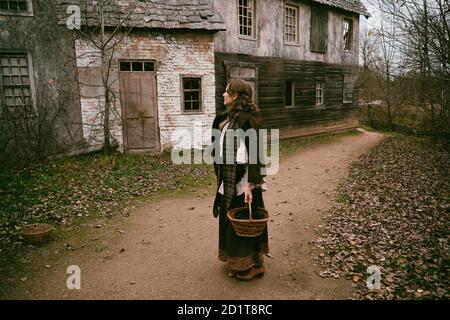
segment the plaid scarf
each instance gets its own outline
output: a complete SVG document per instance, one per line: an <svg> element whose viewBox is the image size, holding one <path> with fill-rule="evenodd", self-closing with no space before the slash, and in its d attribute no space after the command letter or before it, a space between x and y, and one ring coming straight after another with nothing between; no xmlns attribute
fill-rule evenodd
<svg viewBox="0 0 450 320"><path fill-rule="evenodd" d="M217 191L220 185L223 180L223 196L222 205L224 210L228 211L232 200L236 193L236 185L242 178L245 173L245 168L246 164L236 164L236 158L239 141L235 139L232 147L227 145L234 137L234 130L239 129L237 119L231 119L225 134L223 145L223 164L218 164L218 168Z"/></svg>
<svg viewBox="0 0 450 320"><path fill-rule="evenodd" d="M236 193L236 184L241 180L245 173L247 164L239 164L236 162L237 150L240 142L234 134L234 130L238 129L242 127L247 115L242 116L238 113L230 119L227 131L225 133L222 152L223 158L222 164L214 163L214 167L217 179L216 197L213 208L213 213L216 218L219 214L219 211L228 212L232 200ZM223 113L215 117L213 124L213 129L219 129L219 124L227 117L228 113ZM218 191L223 181L224 193L222 197L218 194ZM233 148L226 143L233 139L230 136L234 137Z"/></svg>

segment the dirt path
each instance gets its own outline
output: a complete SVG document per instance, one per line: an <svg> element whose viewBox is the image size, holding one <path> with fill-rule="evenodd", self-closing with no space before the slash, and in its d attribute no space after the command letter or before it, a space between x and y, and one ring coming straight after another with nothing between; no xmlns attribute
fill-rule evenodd
<svg viewBox="0 0 450 320"><path fill-rule="evenodd" d="M268 178L268 191L264 193L266 206L274 222L269 222L270 247L273 259L266 258L267 272L264 278L245 283L228 277L224 264L217 259L218 226L211 212L214 193L213 187L195 192L195 196L167 200L139 207L127 218L123 218L97 229L92 225L92 233L83 244L72 244L77 250L68 250L64 257L53 262L51 267L41 267L39 274L30 274L12 290L8 298L43 299L265 299L344 299L352 297L354 291L349 280L321 278L318 274L321 269L314 261L313 248L308 242L318 237L313 229L320 228L322 212L331 206L331 193L336 187L339 180L346 175L349 163L378 143L382 138L381 134L364 131L361 135L343 137L332 143L312 146L281 162L278 174ZM81 290L68 290L66 286L66 268L70 265L78 265L81 269ZM48 248L48 256L63 249L61 243ZM43 266L47 261L40 261Z"/></svg>

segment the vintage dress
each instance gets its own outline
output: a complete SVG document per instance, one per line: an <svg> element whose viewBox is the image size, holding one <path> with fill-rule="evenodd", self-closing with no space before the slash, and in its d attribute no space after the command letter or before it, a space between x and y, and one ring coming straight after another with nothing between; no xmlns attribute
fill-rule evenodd
<svg viewBox="0 0 450 320"><path fill-rule="evenodd" d="M234 148L227 147L226 137L223 142L223 148L224 164L213 163L217 179L217 189L213 209L214 216L219 216L219 259L228 263L228 267L232 270L243 271L248 269L254 265L263 265L264 262L263 255L269 252L268 241L268 232L266 228L262 235L252 238L237 236L227 217L227 212L233 208L246 206L244 200L245 194L236 195L236 186L241 180L243 176L247 173L247 180L257 186L252 191L253 198L252 203L252 208L264 207L261 185L264 183L264 175L260 174L263 166L262 159L258 158L258 163L254 164L241 164L236 161L239 143L234 143ZM259 112L248 110L243 110L230 120L228 125L228 129L235 129L242 128L244 131L250 128L257 130L262 126L262 119ZM227 118L227 113L217 115L213 122L213 129L220 129L219 124ZM226 161L231 156L233 160L233 164L226 164ZM250 150L248 140L245 140L246 150ZM223 186L223 195L219 193L219 188ZM214 136L212 139L214 144Z"/></svg>

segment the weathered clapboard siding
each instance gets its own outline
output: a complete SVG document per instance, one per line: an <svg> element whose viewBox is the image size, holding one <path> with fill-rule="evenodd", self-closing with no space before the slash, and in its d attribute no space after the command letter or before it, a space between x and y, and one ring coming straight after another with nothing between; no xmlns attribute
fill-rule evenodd
<svg viewBox="0 0 450 320"><path fill-rule="evenodd" d="M218 113L223 110L223 93L229 75L228 68L256 68L256 83L257 103L261 107L267 128L279 128L281 136L292 136L326 131L354 126L357 119L358 88L355 80L359 53L359 14L369 15L359 0L343 0L339 1L317 0L256 0L253 20L255 31L251 38L239 36L239 20L237 8L238 0L214 0L214 9L225 17L226 30L217 33L215 39L216 107ZM285 42L285 16L287 4L295 10L298 21L296 42ZM344 50L343 44L344 34L344 19L352 21L351 46L350 50ZM315 107L317 82L323 82L325 86L324 106ZM286 97L289 93L286 89L286 81L295 81L294 106L286 107ZM344 77L347 85L354 85L352 102L343 104Z"/></svg>
<svg viewBox="0 0 450 320"><path fill-rule="evenodd" d="M351 122L351 119L356 118L358 91L355 87L353 101L354 102L343 104L343 73L354 73L356 68L352 66L305 61L296 61L271 57L259 57L237 54L221 53L215 52L216 89L216 108L217 112L223 111L223 94L226 84L226 69L224 61L238 63L252 63L259 65L258 92L258 104L262 111L266 128L279 128L283 130L293 128L306 127L310 125L345 122ZM285 107L285 80L294 80L296 84L295 93L295 107ZM315 86L317 81L325 81L325 106L318 109L315 105Z"/></svg>
<svg viewBox="0 0 450 320"><path fill-rule="evenodd" d="M303 61L319 61L329 63L352 65L358 65L359 49L359 14L323 5L307 0L286 1L282 0L256 0L255 25L257 30L254 39L250 40L238 36L239 20L237 6L238 0L213 0L214 10L225 18L226 31L219 31L215 37L215 52L232 53L237 53L255 56L274 57ZM285 2L298 7L298 26L299 34L298 45L287 45L284 40L284 26ZM326 53L314 52L311 47L311 7L319 8L322 13L322 19L327 21L319 21L319 32L326 32L328 36ZM343 32L343 18L353 20L352 51L344 51L342 38Z"/></svg>

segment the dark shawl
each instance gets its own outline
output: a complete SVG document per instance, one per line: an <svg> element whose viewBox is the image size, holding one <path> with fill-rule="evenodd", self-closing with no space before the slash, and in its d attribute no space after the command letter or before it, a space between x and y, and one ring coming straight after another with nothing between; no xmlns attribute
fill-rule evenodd
<svg viewBox="0 0 450 320"><path fill-rule="evenodd" d="M234 149L227 147L227 134L232 132L227 132L224 139L223 150L224 161L222 165L214 162L214 166L217 182L216 197L213 208L213 213L216 218L219 213L219 208L220 204L218 190L223 180L224 185L223 206L220 210L228 211L232 200L236 193L236 185L242 178L245 173L245 170L248 165L248 182L252 183L256 185L260 185L264 176L261 173L261 168L264 166L259 154L259 130L262 126L263 121L260 112L249 109L236 112L232 117L229 124L228 129L241 129L245 132L251 128L257 130L257 153L258 155L256 164L237 164L236 161L238 143L237 139L234 144ZM215 117L212 127L214 129L220 129L219 125L227 116L229 112L223 112ZM247 137L245 140L247 151L249 151L249 140ZM232 164L227 164L228 157L232 157ZM215 142L212 135L212 144L216 143L218 147L221 142ZM213 150L212 156L215 155Z"/></svg>

